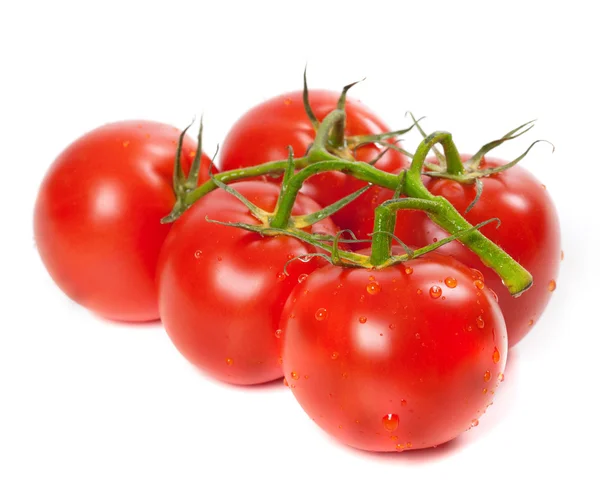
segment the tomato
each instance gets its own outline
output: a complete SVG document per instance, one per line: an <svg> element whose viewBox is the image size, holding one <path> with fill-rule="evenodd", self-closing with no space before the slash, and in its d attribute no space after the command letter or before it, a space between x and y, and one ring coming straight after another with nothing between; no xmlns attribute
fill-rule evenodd
<svg viewBox="0 0 600 486"><path fill-rule="evenodd" d="M286 304L281 322L283 369L293 394L308 415L325 431L352 447L372 451L390 451L431 447L449 441L473 425L491 403L497 386L502 379L507 355L506 330L501 312L491 293L469 268L449 256L430 254L402 265L374 271L326 266L314 272L292 292Z"/></svg>
<svg viewBox="0 0 600 486"><path fill-rule="evenodd" d="M34 223L35 240L42 260L54 281L70 298L94 312L109 319L129 321L149 321L159 318L155 281L155 274L159 251L171 225L161 225L160 219L169 213L175 201L172 185L173 165L180 131L175 127L151 121L124 121L105 125L90 131L69 145L55 160L42 182L35 206ZM187 170L198 146L193 139L186 136L183 146L182 164ZM209 158L203 155L200 178L206 181Z"/></svg>
<svg viewBox="0 0 600 486"><path fill-rule="evenodd" d="M258 223L238 199L220 189L209 194L194 204L174 225L164 245L159 262L158 279L160 314L167 332L176 347L187 360L220 380L236 384L254 384L270 381L282 376L278 343L278 324L285 301L294 287L321 263L315 259L305 262L294 260L287 266L288 276L284 273L285 264L295 257L314 252L314 248L294 238L285 236L267 237L241 229L210 222L205 218L227 222ZM246 181L230 185L256 205L268 211L274 210L280 188L273 184L257 181ZM307 214L319 210L320 206L306 196L299 194L292 214ZM326 219L314 225L312 230L332 234L336 231L332 222Z"/></svg>
<svg viewBox="0 0 600 486"><path fill-rule="evenodd" d="M462 184L449 180L424 177L425 185L431 193L444 197L473 225L495 217L501 219L501 225L489 224L481 229L482 233L502 248L533 275L533 287L517 298L512 297L496 273L481 262L478 257L457 241L443 247L438 251L455 257L469 266L477 269L482 273L486 283L497 293L508 331L509 346L513 346L523 338L540 318L555 288L561 256L560 228L556 209L546 189L530 172L518 165L503 172L481 179L484 187L481 198L469 213L465 213L466 208L474 200L476 193L474 185ZM435 225L423 213L412 211L399 211L395 234L409 245L423 246L448 236L446 232ZM495 167L506 162L485 157L481 168Z"/></svg>
<svg viewBox="0 0 600 486"><path fill-rule="evenodd" d="M292 145L296 157L303 156L314 139L314 130L304 110L302 91L296 91L272 98L246 112L234 125L226 137L221 148L220 166L223 171L256 165L269 161L288 159L288 146ZM364 182L338 172L327 172L311 177L301 190L323 206L331 204L364 186ZM380 189L374 187L331 217L340 228L354 230L360 239L367 238L367 234L372 232L373 220L372 200ZM358 100L347 98L346 111L347 115L346 136L382 133L391 131L378 117ZM336 108L339 94L331 91L316 90L310 92L310 104L319 121ZM376 167L387 172L397 171L407 166L406 158L399 152L390 150L377 162ZM368 162L374 160L382 151L373 143L357 149L357 160Z"/></svg>

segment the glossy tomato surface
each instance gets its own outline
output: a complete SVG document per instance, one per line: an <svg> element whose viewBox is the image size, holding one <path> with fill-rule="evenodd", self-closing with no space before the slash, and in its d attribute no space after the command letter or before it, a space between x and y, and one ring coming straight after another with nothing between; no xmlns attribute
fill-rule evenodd
<svg viewBox="0 0 600 486"><path fill-rule="evenodd" d="M306 412L321 428L344 443L356 448L372 451L398 451L436 446L454 438L475 424L492 401L504 370L507 354L506 330L501 312L491 293L470 269L450 257L433 255L413 260L405 265L374 271L327 266L314 272L292 292L284 310L282 321L282 352L285 376L295 397Z"/></svg>
<svg viewBox="0 0 600 486"><path fill-rule="evenodd" d="M438 251L455 257L467 265L481 271L486 282L498 295L499 303L505 318L508 331L509 346L513 346L523 338L539 320L555 289L561 257L560 229L557 211L547 190L530 172L518 165L504 172L482 179L484 188L481 198L469 213L465 213L466 208L474 200L476 193L475 185L467 185L448 180L424 177L425 184L431 193L444 197L473 225L492 218L499 218L502 225L489 224L481 229L482 233L502 248L532 274L534 282L532 287L517 298L512 297L495 272L481 263L478 257L457 241L442 247ZM423 246L448 236L446 232L435 225L422 213L411 211L401 211L398 215L395 234L406 243L415 246ZM498 166L506 162L486 157L481 168Z"/></svg>
<svg viewBox="0 0 600 486"><path fill-rule="evenodd" d="M315 132L304 110L302 91L296 91L272 98L246 112L234 125L226 137L221 149L220 166L223 171L256 165L269 161L288 159L288 145L292 146L296 158L304 155L314 139ZM324 207L365 186L364 182L338 172L326 172L307 179L302 191ZM341 229L350 229L356 232L358 238L365 238L373 229L373 201L380 188L373 188L331 217ZM346 106L347 119L346 136L381 133L391 131L373 112L359 101L349 97ZM319 121L336 108L339 93L322 90L310 91L310 104ZM377 162L376 167L387 172L396 172L407 165L406 157L396 151L390 150ZM374 144L368 144L357 149L356 160L368 162L374 160L382 150Z"/></svg>
<svg viewBox="0 0 600 486"><path fill-rule="evenodd" d="M149 321L159 318L155 279L156 265L160 249L171 225L162 225L159 220L169 213L175 201L172 185L173 164L180 130L172 126L150 121L125 121L102 126L84 135L66 148L55 160L42 183L35 206L34 223L35 240L42 260L54 281L69 297L92 311L109 319L131 321ZM183 146L182 162L185 168L189 167L198 145L192 138L186 137ZM201 180L207 180L208 157L202 156Z"/></svg>
<svg viewBox="0 0 600 486"><path fill-rule="evenodd" d="M246 207L233 196L218 189L198 201L175 223L165 243L159 263L158 280L160 312L166 331L179 351L191 362L217 379L236 384L254 384L270 381L282 376L278 342L280 335L277 331L282 309L291 290L322 263L315 259L308 262L294 260L287 267L288 277L284 272L285 264L295 257L314 252L313 248L297 239L283 236L269 237L207 221L206 218L227 222L258 223ZM275 207L279 190L276 185L258 181L246 181L231 185L257 206L269 211ZM318 211L320 207L306 196L299 195L292 214L303 214ZM337 230L329 219L312 226L314 231L334 234Z"/></svg>

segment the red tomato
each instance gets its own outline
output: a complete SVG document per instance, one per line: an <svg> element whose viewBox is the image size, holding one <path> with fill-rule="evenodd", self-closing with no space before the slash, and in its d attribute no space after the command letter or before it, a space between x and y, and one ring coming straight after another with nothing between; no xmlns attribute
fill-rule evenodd
<svg viewBox="0 0 600 486"><path fill-rule="evenodd" d="M445 197L470 223L474 225L494 217L501 219L501 225L489 224L481 229L482 233L502 248L532 274L534 281L533 286L518 298L512 297L495 272L481 263L478 257L457 241L443 247L438 251L455 257L467 265L477 269L482 273L486 283L497 293L508 331L509 346L513 346L523 338L540 318L555 288L561 255L559 222L555 207L546 189L532 174L522 167L516 166L504 172L482 179L484 188L481 198L468 214L465 210L475 197L476 191L474 185L461 184L450 180L424 178L425 185L431 193ZM399 211L395 234L409 245L424 246L449 235L432 223L424 213L412 211ZM481 168L494 167L506 162L486 157Z"/></svg>
<svg viewBox="0 0 600 486"><path fill-rule="evenodd" d="M454 259L443 255L429 255L399 266L373 271L326 266L314 272L292 292L286 304L282 319L282 352L284 373L295 397L310 417L325 431L352 447L372 451L390 451L431 447L451 440L476 423L489 404L502 377L507 355L506 330L501 312L491 293L470 269Z"/></svg>
<svg viewBox="0 0 600 486"><path fill-rule="evenodd" d="M220 166L223 171L256 165L269 161L288 159L288 145L292 146L296 157L303 156L314 139L314 130L304 110L302 90L272 98L246 112L232 127L221 148ZM364 182L338 172L328 172L311 177L301 190L323 206L331 204L364 186ZM331 217L340 228L354 230L359 238L367 238L367 234L372 232L373 222L372 200L380 188L373 188ZM346 111L347 115L346 136L381 133L391 131L379 118L358 100L347 98ZM319 121L336 108L339 93L321 90L310 91L310 104ZM406 158L397 151L390 150L377 162L376 167L387 172L397 171L407 166ZM374 160L381 151L376 145L370 144L357 149L357 160L368 162Z"/></svg>
<svg viewBox="0 0 600 486"><path fill-rule="evenodd" d="M171 126L151 121L123 121L102 126L84 135L65 149L54 162L42 183L35 206L34 229L36 244L44 264L57 285L72 299L94 312L110 319L130 321L149 321L159 318L155 282L155 273L159 251L171 225L161 225L160 219L169 213L175 201L172 185L173 164L180 130ZM182 163L187 171L198 145L193 139L187 136L183 145ZM202 155L201 180L206 180L209 158Z"/></svg>
<svg viewBox="0 0 600 486"><path fill-rule="evenodd" d="M277 330L284 303L294 287L321 263L315 259L308 262L294 261L288 265L289 277L283 273L285 264L293 257L315 252L310 246L292 237L264 237L255 233L206 221L206 217L225 222L240 222L256 224L256 220L239 200L221 189L207 195L192 206L174 225L164 245L159 262L158 279L160 314L169 337L187 360L221 380L236 384L254 384L270 381L282 376ZM274 209L279 191L276 185L258 181L247 181L230 185L258 206L269 211ZM305 214L320 210L320 206L306 196L299 195L292 214ZM331 220L324 220L313 226L314 231L334 234L336 230Z"/></svg>

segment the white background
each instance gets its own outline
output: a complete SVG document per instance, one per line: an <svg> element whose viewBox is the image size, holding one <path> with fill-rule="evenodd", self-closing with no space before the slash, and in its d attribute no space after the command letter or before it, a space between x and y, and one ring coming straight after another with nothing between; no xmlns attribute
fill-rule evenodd
<svg viewBox="0 0 600 486"><path fill-rule="evenodd" d="M103 485L338 484L520 484L558 480L566 484L598 484L598 367L600 346L598 236L597 198L599 78L597 71L600 38L592 1L500 2L311 2L144 1L54 2L3 2L0 11L0 209L0 485ZM535 117L540 122L523 138L494 152L505 159L517 156L534 138L549 138L557 147L553 156L546 145L536 147L523 163L547 185L560 212L565 256L553 301L533 332L511 352L505 382L479 426L449 444L430 451L383 455L355 452L327 438L301 410L288 390L279 384L242 389L216 383L194 370L175 350L160 326L127 326L102 321L69 301L53 284L37 256L32 235L32 210L38 184L55 156L76 137L101 124L126 118L150 118L184 127L194 115L205 112L206 149L210 154L239 115L252 105L281 92L301 88L301 74L308 61L310 86L334 89L366 76L352 92L397 129L407 126L406 109L426 117L425 128L452 131L460 150L467 152Z"/></svg>

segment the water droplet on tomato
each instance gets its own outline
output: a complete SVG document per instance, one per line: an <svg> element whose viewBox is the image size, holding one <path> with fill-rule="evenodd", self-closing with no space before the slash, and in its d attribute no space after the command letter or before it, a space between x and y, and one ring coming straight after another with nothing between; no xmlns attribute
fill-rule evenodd
<svg viewBox="0 0 600 486"><path fill-rule="evenodd" d="M492 296L497 303L499 300L498 296L494 290L488 287L488 289L492 295Z"/></svg>
<svg viewBox="0 0 600 486"><path fill-rule="evenodd" d="M286 275L284 272L280 272L277 274L277 278L280 282L281 281L285 280L287 276Z"/></svg>
<svg viewBox="0 0 600 486"><path fill-rule="evenodd" d="M435 243L439 240L437 238L433 238L433 242Z"/></svg>
<svg viewBox="0 0 600 486"><path fill-rule="evenodd" d="M548 285L548 290L551 292L555 291L557 285L555 280L551 280Z"/></svg>
<svg viewBox="0 0 600 486"><path fill-rule="evenodd" d="M372 275L370 276L369 276L368 280L370 281L374 281L375 279L376 278Z"/></svg>
<svg viewBox="0 0 600 486"><path fill-rule="evenodd" d="M416 332L418 333L415 333L415 338L418 340L421 338L420 333Z"/></svg>
<svg viewBox="0 0 600 486"><path fill-rule="evenodd" d="M203 253L201 250L196 250L194 254L194 257L197 259L201 258Z"/></svg>
<svg viewBox="0 0 600 486"><path fill-rule="evenodd" d="M422 295L422 291L421 289L417 289L416 293L418 294L416 295Z"/></svg>
<svg viewBox="0 0 600 486"><path fill-rule="evenodd" d="M482 390L483 394L487 394L488 390L489 389L485 388Z"/></svg>
<svg viewBox="0 0 600 486"><path fill-rule="evenodd" d="M315 319L318 321L322 321L324 320L328 317L328 313L326 309L324 308L320 308L316 311L315 315Z"/></svg>
<svg viewBox="0 0 600 486"><path fill-rule="evenodd" d="M412 448L412 444L411 442L407 442L406 444L406 448Z"/></svg>
<svg viewBox="0 0 600 486"><path fill-rule="evenodd" d="M294 255L290 253L290 254L287 255L287 259L290 260L294 258Z"/></svg>
<svg viewBox="0 0 600 486"><path fill-rule="evenodd" d="M471 426L474 427L478 426L479 424L479 423L478 419L473 419L471 422Z"/></svg>
<svg viewBox="0 0 600 486"><path fill-rule="evenodd" d="M222 261L222 257L220 256L218 257L217 258L217 259L219 262Z"/></svg>
<svg viewBox="0 0 600 486"><path fill-rule="evenodd" d="M497 347L495 347L493 353L492 358L494 363L498 363L500 360L500 353Z"/></svg>
<svg viewBox="0 0 600 486"><path fill-rule="evenodd" d="M503 373L499 373L498 378L500 382L503 382L505 378L504 374Z"/></svg>
<svg viewBox="0 0 600 486"><path fill-rule="evenodd" d="M312 258L312 256L308 255L303 255L298 258L300 261L305 263L309 262Z"/></svg>
<svg viewBox="0 0 600 486"><path fill-rule="evenodd" d="M277 338L281 338L282 333L282 329L277 329L275 332L275 337Z"/></svg>
<svg viewBox="0 0 600 486"><path fill-rule="evenodd" d="M300 274L298 277L298 283L302 283L308 276L307 274Z"/></svg>
<svg viewBox="0 0 600 486"><path fill-rule="evenodd" d="M283 364L283 360L280 356L277 361L278 365L282 365Z"/></svg>
<svg viewBox="0 0 600 486"><path fill-rule="evenodd" d="M457 285L457 281L455 278L451 277L447 277L444 282L445 282L446 286L450 288L455 288Z"/></svg>
<svg viewBox="0 0 600 486"><path fill-rule="evenodd" d="M381 287L379 283L375 281L371 281L371 282L367 284L366 289L369 294L373 295L377 294L381 291Z"/></svg>
<svg viewBox="0 0 600 486"><path fill-rule="evenodd" d="M473 279L475 280L479 280L483 281L485 280L483 275L481 271L475 268L471 268L472 276Z"/></svg>
<svg viewBox="0 0 600 486"><path fill-rule="evenodd" d="M439 286L435 285L431 287L429 291L430 295L433 299L436 299L442 296L442 290Z"/></svg>
<svg viewBox="0 0 600 486"><path fill-rule="evenodd" d="M360 316L359 318L359 322L362 324L366 323L367 321L367 317L364 316Z"/></svg>
<svg viewBox="0 0 600 486"><path fill-rule="evenodd" d="M234 362L232 358L226 358L226 364L230 366L233 365L233 361Z"/></svg>
<svg viewBox="0 0 600 486"><path fill-rule="evenodd" d="M565 251L561 250L561 255L560 257L562 262L564 259L564 252Z"/></svg>
<svg viewBox="0 0 600 486"><path fill-rule="evenodd" d="M413 268L408 266L404 268L406 269L404 270L407 275L411 275L413 272Z"/></svg>
<svg viewBox="0 0 600 486"><path fill-rule="evenodd" d="M485 382L489 382L491 379L491 373L488 369L484 374L484 378L483 376Z"/></svg>
<svg viewBox="0 0 600 486"><path fill-rule="evenodd" d="M127 146L131 143L128 141L123 141L122 144L123 147L126 148L127 148Z"/></svg>
<svg viewBox="0 0 600 486"><path fill-rule="evenodd" d="M287 96L284 100L284 104L287 106L291 104L292 103L292 99L288 97Z"/></svg>
<svg viewBox="0 0 600 486"><path fill-rule="evenodd" d="M347 372L343 372L342 374L342 378L345 379L348 377L348 373Z"/></svg>
<svg viewBox="0 0 600 486"><path fill-rule="evenodd" d="M407 405L407 401L404 399L402 399L400 403L402 405L400 406L405 406Z"/></svg>
<svg viewBox="0 0 600 486"><path fill-rule="evenodd" d="M293 371L292 371L290 376L291 376L292 379L297 380L299 379L299 374L297 372Z"/></svg>
<svg viewBox="0 0 600 486"><path fill-rule="evenodd" d="M395 441L399 440L398 439L398 436L395 435L391 435L390 438L390 440Z"/></svg>
<svg viewBox="0 0 600 486"><path fill-rule="evenodd" d="M476 319L476 324L479 329L483 329L485 324L484 320L482 316L478 316Z"/></svg>
<svg viewBox="0 0 600 486"><path fill-rule="evenodd" d="M394 330L396 328L396 324L394 323L390 323L388 327L389 327L390 330Z"/></svg>
<svg viewBox="0 0 600 486"><path fill-rule="evenodd" d="M365 296L363 295L361 295L359 299L359 300L361 303L365 301Z"/></svg>
<svg viewBox="0 0 600 486"><path fill-rule="evenodd" d="M335 352L333 352L331 356L331 359L335 360L336 359L339 357L339 353Z"/></svg>
<svg viewBox="0 0 600 486"><path fill-rule="evenodd" d="M534 324L534 320L532 319L531 318L528 322L528 326L532 326Z"/></svg>
<svg viewBox="0 0 600 486"><path fill-rule="evenodd" d="M399 444L401 443L397 444L396 445L396 450L402 452L405 448L404 444Z"/></svg>
<svg viewBox="0 0 600 486"><path fill-rule="evenodd" d="M287 387L289 387L289 384L286 378L284 376L283 380L283 384Z"/></svg>
<svg viewBox="0 0 600 486"><path fill-rule="evenodd" d="M478 280L474 280L474 286L480 290L482 290L485 286L483 280L477 279Z"/></svg>
<svg viewBox="0 0 600 486"><path fill-rule="evenodd" d="M399 419L398 415L394 414L386 414L382 419L382 423L384 427L387 431L392 432L396 430L398 428L399 424Z"/></svg>

